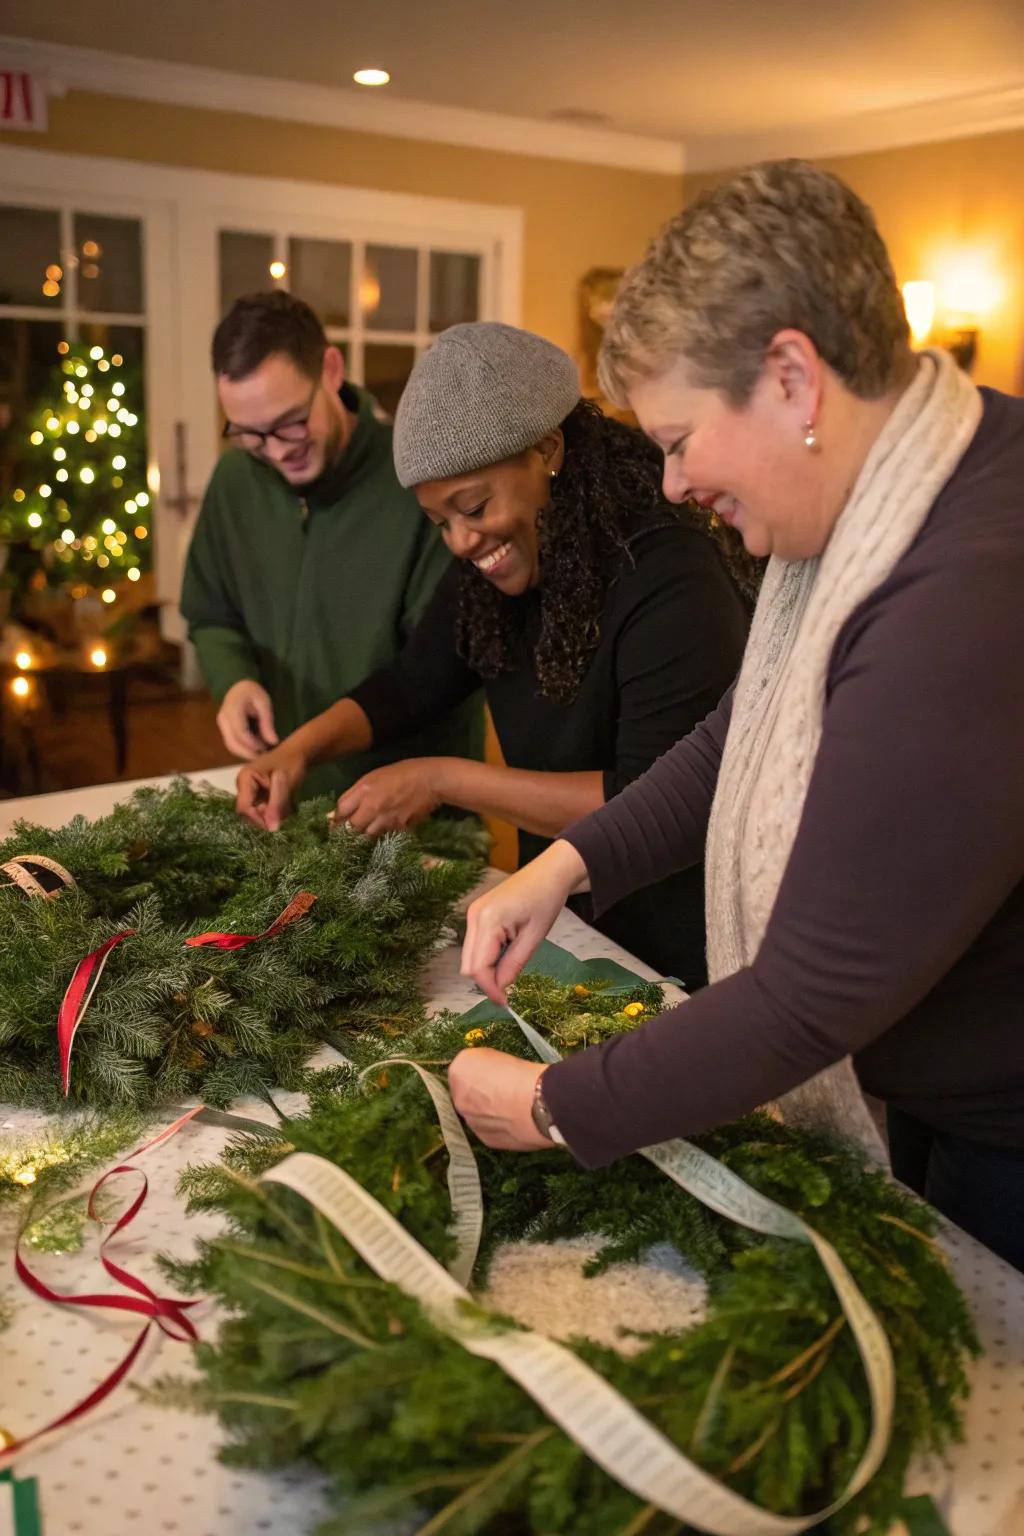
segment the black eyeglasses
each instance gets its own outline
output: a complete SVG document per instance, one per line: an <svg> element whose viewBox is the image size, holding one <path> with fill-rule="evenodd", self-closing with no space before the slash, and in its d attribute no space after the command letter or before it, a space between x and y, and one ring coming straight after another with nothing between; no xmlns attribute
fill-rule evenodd
<svg viewBox="0 0 1024 1536"><path fill-rule="evenodd" d="M304 416L267 431L242 426L226 421L222 431L222 438L250 450L262 450L268 439L272 438L285 443L302 443L309 437L309 422L320 385L318 382L309 398Z"/></svg>

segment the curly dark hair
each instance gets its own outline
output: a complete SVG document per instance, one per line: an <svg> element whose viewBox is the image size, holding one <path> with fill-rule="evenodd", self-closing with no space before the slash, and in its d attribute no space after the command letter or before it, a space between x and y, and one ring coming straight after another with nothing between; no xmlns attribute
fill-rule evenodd
<svg viewBox="0 0 1024 1536"><path fill-rule="evenodd" d="M605 415L589 400L580 400L561 425L565 446L563 467L552 489L551 503L539 526L541 626L534 659L541 695L566 705L574 700L600 637L600 623L607 593L623 555L628 557L628 523L638 514L678 521L703 533L716 543L742 595L751 607L760 581L762 564L751 559L735 531L721 524L714 526L698 508L669 504L661 494L662 455L638 430ZM511 668L523 614L518 600L505 596L467 560L461 567L457 641L460 656L485 680Z"/></svg>

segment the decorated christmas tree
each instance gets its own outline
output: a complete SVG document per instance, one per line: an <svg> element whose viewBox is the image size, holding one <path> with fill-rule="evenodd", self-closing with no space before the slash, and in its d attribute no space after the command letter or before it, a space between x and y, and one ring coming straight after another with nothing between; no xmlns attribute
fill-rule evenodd
<svg viewBox="0 0 1024 1536"><path fill-rule="evenodd" d="M146 450L140 382L116 351L108 354L101 346L62 341L58 345L59 359L46 390L23 422L24 439L15 487L0 509L0 538L11 547L4 581L19 594L30 586L93 587L112 591L120 580L138 581L150 563L151 502L146 479Z"/></svg>

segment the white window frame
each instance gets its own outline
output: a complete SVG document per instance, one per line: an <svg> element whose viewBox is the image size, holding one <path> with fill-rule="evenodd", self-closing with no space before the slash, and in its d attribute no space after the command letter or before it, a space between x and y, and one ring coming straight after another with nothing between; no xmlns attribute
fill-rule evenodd
<svg viewBox="0 0 1024 1536"><path fill-rule="evenodd" d="M203 171L0 145L0 200L26 206L73 206L84 211L138 217L142 222L145 311L145 386L151 485L156 496L154 529L156 579L166 637L180 641L185 633L177 609L182 563L199 501L219 452L217 417L209 361L210 340L219 315L219 231L229 229L472 253L481 255L480 318L520 324L524 212L520 208L267 177ZM426 309L418 308L416 333L368 332L374 341L401 341L421 348L428 343ZM420 290L426 282L426 263L421 261Z"/></svg>

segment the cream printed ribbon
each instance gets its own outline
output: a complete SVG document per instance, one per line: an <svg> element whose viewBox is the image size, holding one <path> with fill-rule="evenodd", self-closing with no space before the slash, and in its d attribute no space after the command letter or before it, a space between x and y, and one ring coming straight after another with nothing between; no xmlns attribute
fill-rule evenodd
<svg viewBox="0 0 1024 1536"><path fill-rule="evenodd" d="M863 1455L847 1487L829 1507L807 1516L785 1517L763 1510L699 1468L600 1376L563 1345L529 1330L488 1323L454 1272L469 1279L482 1224L482 1201L475 1163L470 1177L465 1159L474 1157L444 1085L414 1062L399 1057L366 1070L397 1064L412 1065L431 1094L450 1153L449 1182L459 1246L450 1274L370 1194L340 1168L310 1153L292 1154L262 1177L294 1189L328 1219L377 1274L420 1302L438 1327L470 1352L498 1363L595 1462L638 1497L716 1536L797 1536L840 1508L865 1486L881 1463L891 1432L894 1391L893 1361L885 1334L835 1249L799 1217L757 1192L716 1160L686 1141L674 1140L641 1150L641 1155L710 1208L749 1229L814 1245L860 1350L872 1400L873 1424ZM548 1063L561 1057L529 1024L509 1009L533 1049Z"/></svg>

